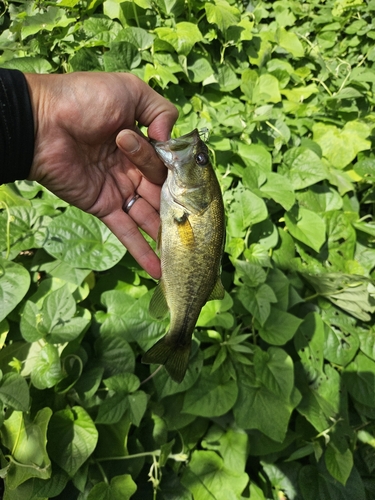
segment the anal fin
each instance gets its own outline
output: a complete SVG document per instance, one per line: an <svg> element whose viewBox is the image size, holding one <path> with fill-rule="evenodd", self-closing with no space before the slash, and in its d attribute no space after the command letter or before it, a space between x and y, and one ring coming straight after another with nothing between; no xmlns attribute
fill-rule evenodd
<svg viewBox="0 0 375 500"><path fill-rule="evenodd" d="M149 305L149 312L152 317L156 319L160 319L164 318L167 314L169 309L166 300L163 288L163 284L162 279L155 289Z"/></svg>
<svg viewBox="0 0 375 500"><path fill-rule="evenodd" d="M217 280L213 289L208 299L208 301L213 300L219 300L223 299L225 294L225 290L223 284L222 284L220 276L218 276Z"/></svg>

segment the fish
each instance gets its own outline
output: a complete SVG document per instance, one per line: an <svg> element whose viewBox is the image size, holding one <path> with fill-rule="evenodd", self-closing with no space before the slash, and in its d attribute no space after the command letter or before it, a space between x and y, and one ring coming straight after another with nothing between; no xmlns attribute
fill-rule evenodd
<svg viewBox="0 0 375 500"><path fill-rule="evenodd" d="M172 380L179 383L183 380L187 370L191 349L192 337L201 309L208 300L223 299L225 292L221 279L221 261L223 252L225 233L225 219L223 199L220 186L211 163L208 147L202 139L199 131L196 129L186 135L166 141L154 141L153 145L156 152L168 169L168 174L161 191L160 210L160 226L157 241L157 249L160 253L161 267L161 278L150 301L149 312L154 318L161 319L170 313L169 331L142 356L142 363L164 365Z"/></svg>

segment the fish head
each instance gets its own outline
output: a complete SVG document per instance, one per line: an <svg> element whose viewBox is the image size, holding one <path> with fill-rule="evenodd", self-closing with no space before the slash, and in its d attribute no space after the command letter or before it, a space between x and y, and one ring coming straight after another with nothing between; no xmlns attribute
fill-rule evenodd
<svg viewBox="0 0 375 500"><path fill-rule="evenodd" d="M209 182L213 174L208 148L202 139L199 131L196 129L189 133L176 139L171 139L167 141L153 141L152 143L158 155L175 178L175 182L180 186L184 186L187 189L203 187Z"/></svg>

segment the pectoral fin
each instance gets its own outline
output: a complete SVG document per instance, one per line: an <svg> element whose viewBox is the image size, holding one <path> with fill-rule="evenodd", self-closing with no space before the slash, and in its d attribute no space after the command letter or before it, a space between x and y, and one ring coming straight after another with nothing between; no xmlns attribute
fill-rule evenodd
<svg viewBox="0 0 375 500"><path fill-rule="evenodd" d="M219 275L213 289L208 299L209 300L219 300L223 299L225 294L225 290L221 281L221 279Z"/></svg>
<svg viewBox="0 0 375 500"><path fill-rule="evenodd" d="M189 219L188 215L185 211L181 216L175 216L174 220L177 225L178 232L182 245L191 250L194 246L194 233L191 225Z"/></svg>
<svg viewBox="0 0 375 500"><path fill-rule="evenodd" d="M160 222L160 224L157 237L156 244L156 248L157 252L161 253L161 249L162 233L162 225Z"/></svg>
<svg viewBox="0 0 375 500"><path fill-rule="evenodd" d="M161 319L165 317L168 312L168 307L163 288L163 284L161 280L155 289L149 305L149 311L150 315L156 319Z"/></svg>

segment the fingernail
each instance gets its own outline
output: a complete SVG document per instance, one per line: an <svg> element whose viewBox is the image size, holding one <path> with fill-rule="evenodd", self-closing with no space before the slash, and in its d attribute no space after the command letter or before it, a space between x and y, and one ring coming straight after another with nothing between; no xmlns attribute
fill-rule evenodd
<svg viewBox="0 0 375 500"><path fill-rule="evenodd" d="M136 137L136 136L130 133L124 132L120 132L118 138L121 144L121 147L125 152L130 153L135 153L139 150L140 146L140 143Z"/></svg>

